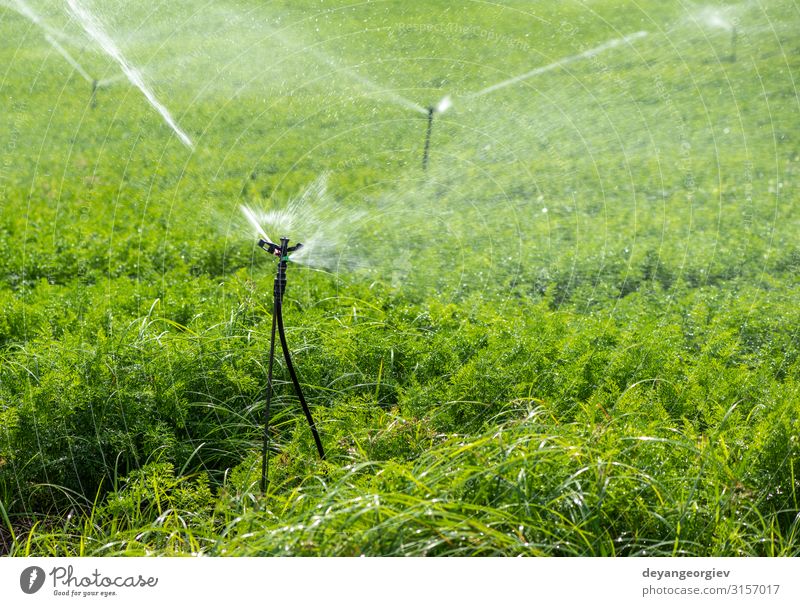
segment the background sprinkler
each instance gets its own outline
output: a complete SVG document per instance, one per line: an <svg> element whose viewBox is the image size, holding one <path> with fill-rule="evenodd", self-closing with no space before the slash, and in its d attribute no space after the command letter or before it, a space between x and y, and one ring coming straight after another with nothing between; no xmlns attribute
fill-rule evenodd
<svg viewBox="0 0 800 606"><path fill-rule="evenodd" d="M737 43L738 33L737 28L738 20L730 17L730 13L724 10L707 7L699 12L698 16L700 23L706 27L725 31L730 33L730 54L725 58L720 57L720 59L733 63L737 62Z"/></svg>
<svg viewBox="0 0 800 606"><path fill-rule="evenodd" d="M93 79L92 84L90 100L90 104L92 108L95 108L97 104L96 95L99 87L99 83L97 79Z"/></svg>
<svg viewBox="0 0 800 606"><path fill-rule="evenodd" d="M433 117L435 109L433 106L430 106L427 111L427 118L428 116L426 135L425 139L422 164L423 170L427 170L429 154L429 149L432 130L433 121Z"/></svg>
<svg viewBox="0 0 800 606"><path fill-rule="evenodd" d="M311 430L320 458L325 460L325 453L314 421L304 396L292 362L286 339L282 315L282 300L286 289L287 281L286 272L290 254L303 247L301 243L289 248L289 239L285 237L280 238L280 244L276 244L265 237L259 240L258 245L270 254L278 257L279 261L273 287L273 306L272 321L268 367L268 375L264 421L264 432L263 436L261 490L262 494L266 492L268 477L268 460L270 409L273 390L273 367L275 352L275 337L277 329L287 368L300 403Z"/></svg>
<svg viewBox="0 0 800 606"><path fill-rule="evenodd" d="M444 113L452 104L451 100L449 96L445 96L436 106L429 106L427 110L427 128L424 146L422 166L423 170L427 170L429 157L429 153L433 121L434 113Z"/></svg>

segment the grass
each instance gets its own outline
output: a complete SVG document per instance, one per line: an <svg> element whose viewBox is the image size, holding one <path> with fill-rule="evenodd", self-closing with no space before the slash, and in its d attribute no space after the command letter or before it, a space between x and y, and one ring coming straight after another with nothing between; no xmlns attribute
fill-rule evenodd
<svg viewBox="0 0 800 606"><path fill-rule="evenodd" d="M592 555L799 556L797 482L800 358L796 181L798 169L796 9L788 2L729 4L723 13L738 23L737 60L730 61L728 34L701 24L702 7L648 1L622 12L612 2L490 5L466 2L455 15L447 2L263 6L243 0L205 8L179 1L152 10L91 3L197 145L193 153L182 146L135 91L121 83L100 89L93 109L88 87L18 13L0 7L0 97L8 99L0 139L0 550L11 555ZM326 269L291 264L285 315L293 356L329 456L321 463L280 363L269 492L259 494L260 434L273 267L239 217L239 204L280 209L304 191L309 212L299 231L332 224ZM643 28L651 33L634 44L471 101L469 92ZM346 66L424 107L452 93L455 107L435 121L430 172L420 171L425 119L359 83ZM40 8L90 74L104 79L116 73L54 2Z"/></svg>

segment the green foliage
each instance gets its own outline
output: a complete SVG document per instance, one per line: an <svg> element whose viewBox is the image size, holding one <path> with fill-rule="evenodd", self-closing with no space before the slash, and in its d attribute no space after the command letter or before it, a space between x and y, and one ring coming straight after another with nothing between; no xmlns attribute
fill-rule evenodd
<svg viewBox="0 0 800 606"><path fill-rule="evenodd" d="M93 109L86 89L41 39L21 38L20 16L0 7L0 57L7 58L0 141L0 549L15 555L765 555L799 556L800 338L796 94L786 73L797 70L796 11L789 1L731 7L741 20L739 61L725 60L723 35L702 30L685 5L644 1L628 12L611 2L577 3L465 3L457 17L445 0L426 3L371 3L318 13L319 48L426 105L453 93L454 109L437 119L429 173L418 171L423 119L344 82L346 73L322 70L308 53L287 52L266 29L244 29L235 5L219 4L227 19L209 18L191 35L161 36L157 28L126 46L135 62L146 57L160 90L198 141L194 152L182 149L145 103L125 86L100 89ZM290 347L329 457L320 462L279 358L273 411L269 490L260 495L262 420L274 266L237 222L239 203L274 208L326 172L347 247L360 261L327 273L292 263L285 312ZM541 64L645 27L653 33L631 48L576 62L477 101L465 94ZM302 27L312 9L302 2L250 7L284 23L303 49ZM242 66L214 41L235 38L253 53ZM181 0L157 8L166 25L186 8ZM80 56L94 75L115 69L87 52ZM278 59L275 72L251 73L261 58ZM432 31L431 14L461 21ZM230 79L205 78L223 64ZM385 63L363 63L379 49Z"/></svg>

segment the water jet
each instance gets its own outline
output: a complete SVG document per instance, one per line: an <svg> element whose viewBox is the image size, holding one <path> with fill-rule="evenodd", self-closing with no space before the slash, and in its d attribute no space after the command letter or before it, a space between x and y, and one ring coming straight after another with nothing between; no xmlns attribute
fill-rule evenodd
<svg viewBox="0 0 800 606"><path fill-rule="evenodd" d="M96 82L81 65L61 44L57 39L57 32L47 25L41 17L28 5L22 0L13 0L11 7L18 13L28 19L42 30L45 39L73 68L83 79L90 83Z"/></svg>
<svg viewBox="0 0 800 606"><path fill-rule="evenodd" d="M108 34L98 19L90 11L80 4L79 0L67 0L70 14L79 22L89 37L93 40L120 66L130 82L140 90L150 104L161 116L167 124L175 133L184 145L190 149L194 149L193 142L189 137L177 124L168 110L158 99L145 82L141 73L128 60L117 45Z"/></svg>
<svg viewBox="0 0 800 606"><path fill-rule="evenodd" d="M556 69L580 60L589 59L606 51L621 46L625 44L629 44L648 35L647 31L640 31L620 38L610 40L600 45L587 50L576 55L569 56L544 66L539 67L514 77L507 79L476 92L467 96L470 98L476 98L518 83L525 80Z"/></svg>

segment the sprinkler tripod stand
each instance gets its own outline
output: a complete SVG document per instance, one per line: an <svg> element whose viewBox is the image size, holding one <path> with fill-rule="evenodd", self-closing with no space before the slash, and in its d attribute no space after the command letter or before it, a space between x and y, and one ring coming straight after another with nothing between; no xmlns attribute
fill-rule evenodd
<svg viewBox="0 0 800 606"><path fill-rule="evenodd" d="M286 271L289 259L289 254L296 251L303 246L299 243L289 248L289 238L282 237L279 245L264 239L259 240L259 246L269 253L278 257L279 262L273 288L273 306L272 321L268 367L268 380L267 384L262 455L261 492L265 494L268 480L268 460L270 409L273 391L273 365L275 354L275 338L277 329L287 368L300 403L311 430L320 458L325 460L325 453L314 421L304 396L292 362L286 339L282 313L282 301L286 288L287 282Z"/></svg>

